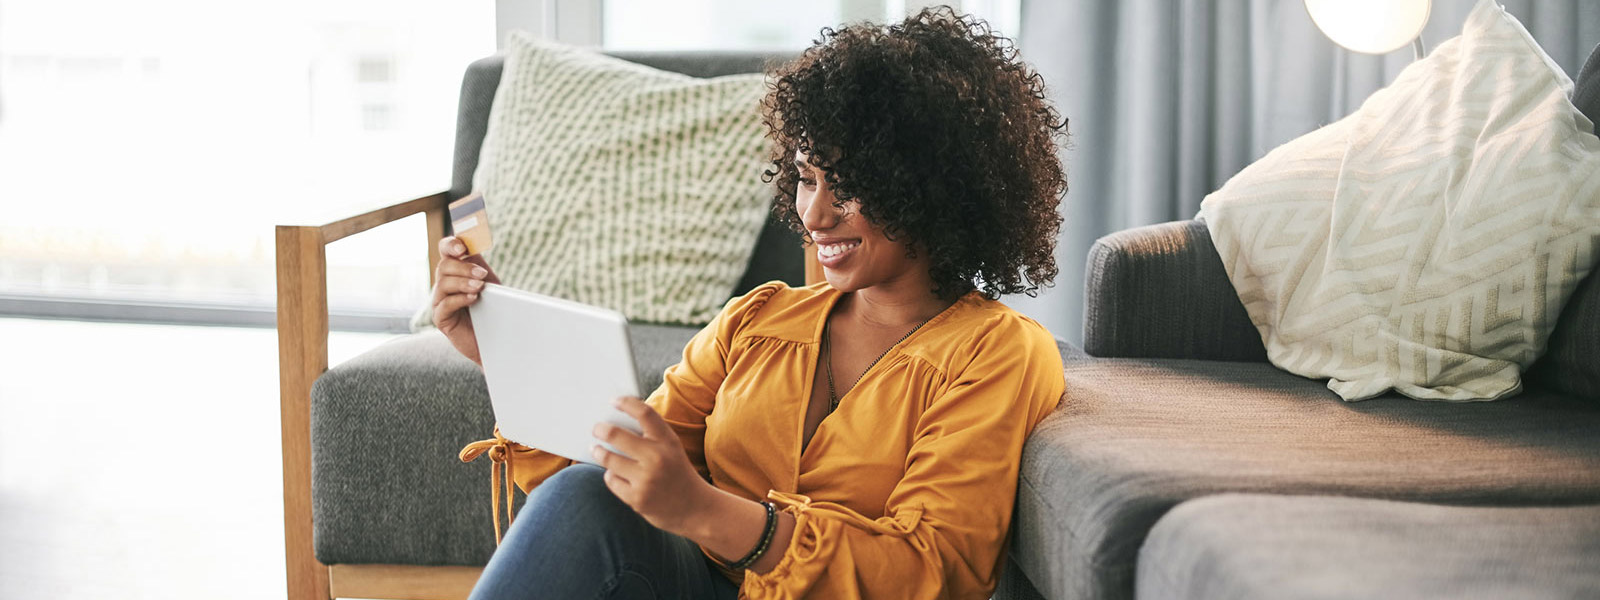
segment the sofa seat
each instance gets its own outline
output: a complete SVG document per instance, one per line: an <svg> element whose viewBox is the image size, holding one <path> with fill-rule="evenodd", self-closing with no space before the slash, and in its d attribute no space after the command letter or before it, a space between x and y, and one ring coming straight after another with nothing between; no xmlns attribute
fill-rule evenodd
<svg viewBox="0 0 1600 600"><path fill-rule="evenodd" d="M314 543L316 558L326 564L485 565L495 547L490 510L490 460L464 464L456 456L465 444L490 437L494 419L483 376L477 365L457 353L441 333L431 330L393 340L327 371L313 386L311 418ZM653 390L660 384L663 370L681 359L682 350L698 328L632 324L629 333L642 390Z"/></svg>
<svg viewBox="0 0 1600 600"><path fill-rule="evenodd" d="M1451 599L1600 598L1600 506L1560 507L1461 507L1336 497L1218 495L1181 503L1157 522L1140 552L1136 587L1138 599L1248 599L1299 600L1357 598Z"/></svg>
<svg viewBox="0 0 1600 600"><path fill-rule="evenodd" d="M1420 402L1393 395L1346 404L1319 382L1288 374L1266 363L1157 359L1093 359L1066 361L1066 396L1058 410L1040 425L1025 448L1014 523L1013 560L1035 589L1050 598L1116 599L1133 597L1136 556L1151 527L1172 507L1191 498L1229 492L1351 496L1468 505L1564 505L1600 502L1600 402L1529 390L1511 400L1483 403ZM1008 579L1000 597L1026 597L1033 593Z"/></svg>

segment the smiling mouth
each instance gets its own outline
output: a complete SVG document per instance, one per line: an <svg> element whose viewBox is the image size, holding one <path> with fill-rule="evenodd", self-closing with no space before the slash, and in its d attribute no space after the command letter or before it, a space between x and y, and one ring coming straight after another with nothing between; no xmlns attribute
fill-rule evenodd
<svg viewBox="0 0 1600 600"><path fill-rule="evenodd" d="M846 242L827 244L820 244L818 247L818 256L821 258L830 258L842 255L859 246L861 242L859 241Z"/></svg>

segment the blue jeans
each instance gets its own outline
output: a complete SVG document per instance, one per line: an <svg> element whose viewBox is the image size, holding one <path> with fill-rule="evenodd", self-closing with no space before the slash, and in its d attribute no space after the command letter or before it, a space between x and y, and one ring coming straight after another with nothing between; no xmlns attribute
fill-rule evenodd
<svg viewBox="0 0 1600 600"><path fill-rule="evenodd" d="M696 599L737 599L738 589L711 566L694 542L654 527L618 498L604 485L602 468L586 464L575 464L557 473L534 489L473 589L470 600L513 599Z"/></svg>

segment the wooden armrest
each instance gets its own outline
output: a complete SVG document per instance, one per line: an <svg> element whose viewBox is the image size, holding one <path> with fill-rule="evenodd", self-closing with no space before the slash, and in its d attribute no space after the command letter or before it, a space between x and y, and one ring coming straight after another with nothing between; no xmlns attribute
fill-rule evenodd
<svg viewBox="0 0 1600 600"><path fill-rule="evenodd" d="M440 192L318 225L278 225L276 231L277 323L280 367L280 408L284 483L283 488L288 597L295 600L326 600L331 596L329 568L315 560L312 521L310 421L310 390L315 380L328 369L328 320L326 244L421 212L427 215L427 252L430 282L438 261L438 240L442 238L449 199L448 192Z"/></svg>
<svg viewBox="0 0 1600 600"><path fill-rule="evenodd" d="M324 245L418 213L426 213L428 217L428 226L430 242L429 250L430 278L434 267L437 263L437 240L443 237L443 220L450 200L448 192L438 192L433 194L380 207L355 215L316 225L278 225L280 231L286 228L301 230L315 229L318 233L306 237L320 237Z"/></svg>

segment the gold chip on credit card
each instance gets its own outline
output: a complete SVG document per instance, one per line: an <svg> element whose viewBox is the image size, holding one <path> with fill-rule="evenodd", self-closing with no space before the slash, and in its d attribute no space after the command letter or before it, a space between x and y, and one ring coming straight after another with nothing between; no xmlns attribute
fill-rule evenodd
<svg viewBox="0 0 1600 600"><path fill-rule="evenodd" d="M482 255L492 247L492 241L484 197L481 193L475 192L452 203L449 206L453 235L466 246L467 255Z"/></svg>

